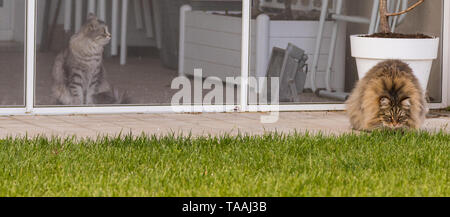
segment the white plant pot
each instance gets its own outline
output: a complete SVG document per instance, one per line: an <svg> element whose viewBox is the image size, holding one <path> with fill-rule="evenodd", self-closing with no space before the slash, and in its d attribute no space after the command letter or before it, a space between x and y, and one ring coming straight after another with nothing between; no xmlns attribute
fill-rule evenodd
<svg viewBox="0 0 450 217"><path fill-rule="evenodd" d="M424 91L426 91L433 60L437 58L439 46L439 38L437 37L426 39L405 39L383 38L361 37L363 35L351 35L351 52L353 57L355 57L358 71L359 79L363 78L370 69L380 62L391 59L396 59L404 61L410 66L413 71L413 73L418 79Z"/></svg>

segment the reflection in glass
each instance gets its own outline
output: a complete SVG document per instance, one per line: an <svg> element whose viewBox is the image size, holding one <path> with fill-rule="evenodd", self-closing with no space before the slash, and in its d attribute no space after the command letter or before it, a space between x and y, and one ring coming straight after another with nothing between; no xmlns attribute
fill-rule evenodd
<svg viewBox="0 0 450 217"><path fill-rule="evenodd" d="M318 0L292 1L262 0L254 0L254 7L252 11L252 34L250 74L259 77L266 77L276 75L289 77L289 79L280 78L280 87L288 86L291 91L280 91L281 104L337 103L343 103L345 99L345 93L349 93L353 88L358 78L356 68L355 60L351 57L349 36L355 34L367 34L370 25L353 23L339 22L336 38L336 47L331 60L331 74L326 74L330 60L329 55L332 39L333 21L330 14L335 13L338 5L332 5L337 1L330 1L328 6L320 4L324 1ZM414 10L417 10L407 14L405 19L396 27L396 32L407 33L423 33L441 37L442 15L442 1L429 1ZM441 91L442 71L441 66L442 56L440 51L439 58L433 62L433 66L428 93L429 102L441 102ZM370 18L373 1L344 0L342 11L346 15ZM294 47L303 51L308 57L305 67L297 69L286 65L288 59L289 47ZM327 12L320 51L316 52L316 44L318 36L320 13L325 6ZM293 93L295 89L298 93L298 97L291 97L288 93ZM313 63L315 54L318 60L316 69ZM307 69L306 77L301 74ZM300 87L296 86L305 83ZM332 91L322 91L327 89Z"/></svg>
<svg viewBox="0 0 450 217"><path fill-rule="evenodd" d="M24 40L25 18L25 0L4 0L0 2L0 84L0 106L24 106L24 77Z"/></svg>
<svg viewBox="0 0 450 217"><path fill-rule="evenodd" d="M66 0L60 1L38 0L37 56L36 77L36 104L42 106L75 106L86 105L90 106L115 105L170 105L177 93L188 90L191 99L182 98L181 103L195 104L199 103L220 105L227 103L218 96L205 102L201 99L216 87L231 86L237 96L238 87L231 82L226 83L226 77L240 76L241 22L241 1L230 1L223 3L213 3L206 1L173 0L75 1ZM202 69L202 73L199 77L201 95L195 94L194 69ZM181 75L185 76L190 83L172 88L174 80ZM180 8L184 5L190 5L184 12L180 15ZM215 76L221 79L219 83L208 78ZM228 103L235 104L237 99ZM225 87L221 93L226 94Z"/></svg>

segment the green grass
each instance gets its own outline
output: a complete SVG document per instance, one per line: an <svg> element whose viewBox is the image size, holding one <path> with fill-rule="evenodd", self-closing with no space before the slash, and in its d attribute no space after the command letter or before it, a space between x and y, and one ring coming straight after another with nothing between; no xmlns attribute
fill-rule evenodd
<svg viewBox="0 0 450 217"><path fill-rule="evenodd" d="M121 138L100 138L95 141L89 140L47 138L25 139L15 138L0 140L0 196L450 196L449 174L450 170L450 135L442 132L434 134L423 132L375 132L370 134L333 136L311 135L279 135L275 134L251 137L246 136L213 138L165 137L125 136Z"/></svg>

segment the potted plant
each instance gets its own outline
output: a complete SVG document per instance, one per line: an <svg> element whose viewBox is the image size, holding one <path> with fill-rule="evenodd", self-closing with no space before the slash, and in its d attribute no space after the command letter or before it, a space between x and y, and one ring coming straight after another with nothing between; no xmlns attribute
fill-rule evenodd
<svg viewBox="0 0 450 217"><path fill-rule="evenodd" d="M351 35L351 49L352 55L356 60L358 73L360 80L374 66L379 62L390 59L399 59L409 64L420 83L424 91L426 91L429 77L433 60L437 58L439 45L439 38L422 34L404 34L392 33L388 21L389 17L401 15L407 13L423 3L425 0L419 0L405 10L395 13L388 13L387 8L387 0L380 0L379 10L380 18L380 32L372 35Z"/></svg>

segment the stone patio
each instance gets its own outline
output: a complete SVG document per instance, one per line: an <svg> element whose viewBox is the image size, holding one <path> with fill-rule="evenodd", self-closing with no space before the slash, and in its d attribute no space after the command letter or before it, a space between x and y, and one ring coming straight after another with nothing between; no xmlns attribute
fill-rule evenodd
<svg viewBox="0 0 450 217"><path fill-rule="evenodd" d="M201 136L229 134L234 135L241 133L254 135L277 131L284 133L309 131L314 133L321 132L328 134L339 134L352 132L348 119L343 112L280 112L278 123L266 124L260 123L261 116L268 115L267 113L216 113L194 114L131 114L109 115L88 115L66 116L6 116L0 117L0 138L11 136L23 136L34 137L38 135L51 136L71 136L95 138L100 135L114 136L120 134L132 133L134 135L140 135L141 133L161 135L166 135L172 133L186 135L190 133L195 136ZM422 128L429 131L437 131L441 129L450 133L449 123L450 119L448 113L433 113Z"/></svg>

